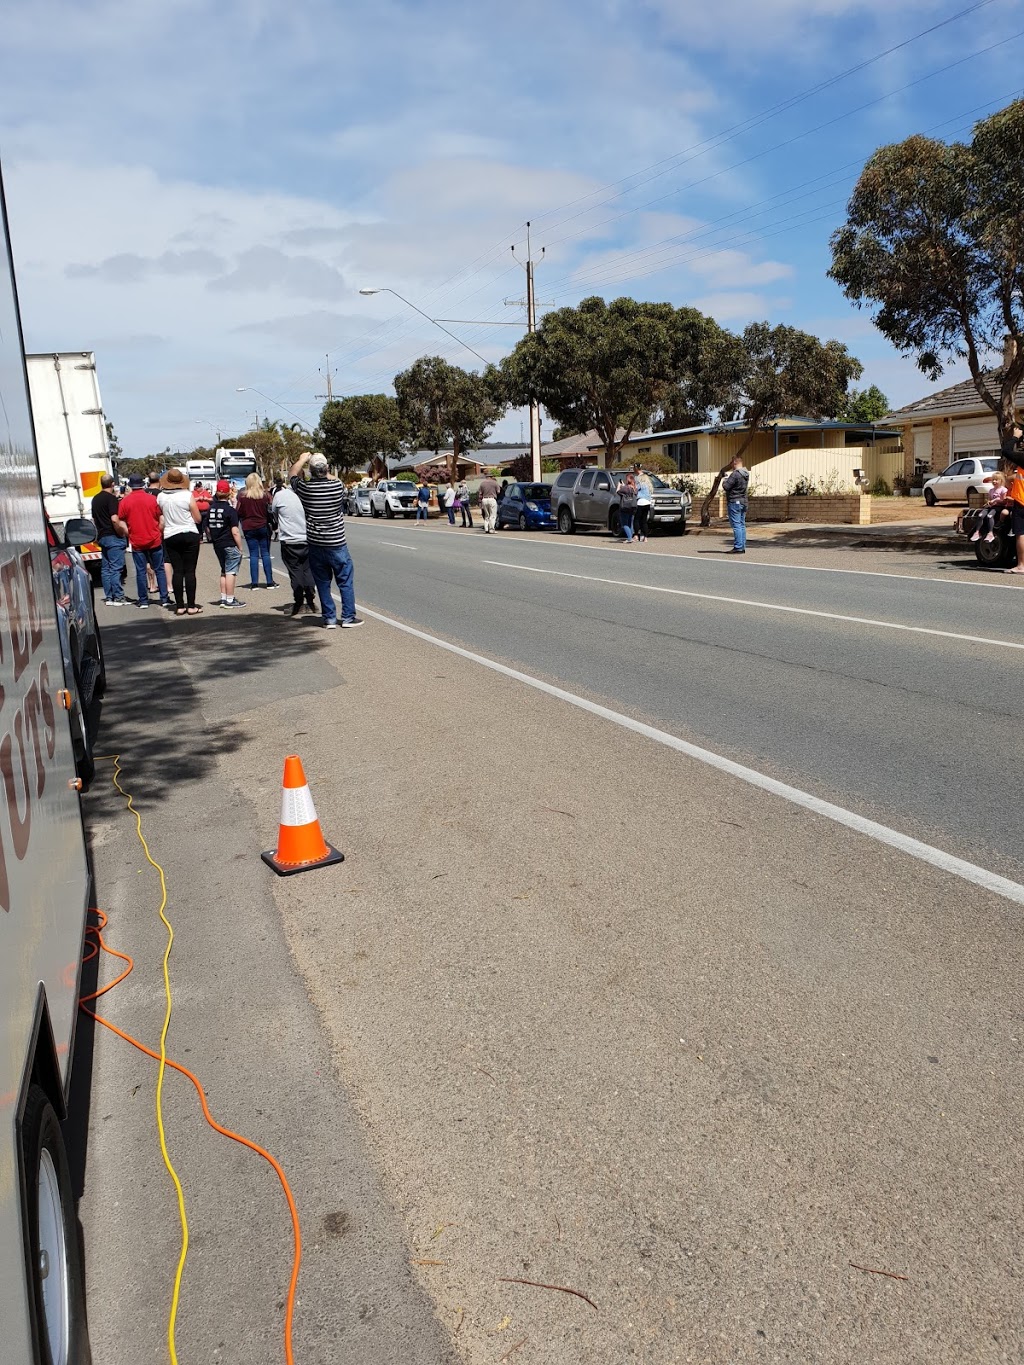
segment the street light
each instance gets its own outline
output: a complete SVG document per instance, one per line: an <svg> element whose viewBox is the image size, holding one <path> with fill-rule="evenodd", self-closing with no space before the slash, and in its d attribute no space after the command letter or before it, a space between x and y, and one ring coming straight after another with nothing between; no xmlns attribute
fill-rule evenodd
<svg viewBox="0 0 1024 1365"><path fill-rule="evenodd" d="M441 330L485 364L489 363L483 356L437 320L431 317L416 305L395 290L389 287L366 287L358 289L359 295L370 296L383 292L390 293L422 316L433 325L437 326Z"/></svg>
<svg viewBox="0 0 1024 1365"><path fill-rule="evenodd" d="M268 401L279 407L284 411L295 418L304 432L312 437L312 433L295 413L277 400L264 393L253 386L238 386L235 391L238 393L254 392ZM257 427L258 425L258 413L257 415Z"/></svg>

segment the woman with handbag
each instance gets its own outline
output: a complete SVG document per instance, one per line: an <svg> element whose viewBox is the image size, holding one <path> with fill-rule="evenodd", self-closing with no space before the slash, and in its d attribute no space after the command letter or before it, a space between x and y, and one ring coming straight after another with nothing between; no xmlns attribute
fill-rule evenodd
<svg viewBox="0 0 1024 1365"><path fill-rule="evenodd" d="M625 538L627 545L633 543L634 534L633 527L634 518L637 505L637 487L632 470L618 486L620 527Z"/></svg>

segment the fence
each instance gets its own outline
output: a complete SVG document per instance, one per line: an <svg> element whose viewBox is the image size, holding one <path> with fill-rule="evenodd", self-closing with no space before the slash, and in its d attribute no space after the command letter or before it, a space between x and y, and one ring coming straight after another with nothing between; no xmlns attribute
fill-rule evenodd
<svg viewBox="0 0 1024 1365"><path fill-rule="evenodd" d="M803 481L831 494L851 492L856 488L854 470L862 470L869 486L881 478L892 488L894 479L903 474L903 456L901 447L891 445L832 448L804 448L788 450L751 466L751 487L759 497L785 496L792 486Z"/></svg>

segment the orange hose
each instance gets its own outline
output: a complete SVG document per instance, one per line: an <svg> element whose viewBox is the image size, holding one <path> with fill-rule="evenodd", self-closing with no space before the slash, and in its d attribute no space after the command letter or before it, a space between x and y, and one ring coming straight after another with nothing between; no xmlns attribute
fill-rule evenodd
<svg viewBox="0 0 1024 1365"><path fill-rule="evenodd" d="M219 1124L211 1115L202 1086L192 1071L168 1057L165 1064L189 1079L197 1091L205 1120L218 1133L252 1150L270 1164L278 1178L288 1203L292 1225L294 1249L293 1264L286 1304L284 1335L286 1365L294 1365L292 1334L295 1299L301 1260L301 1236L297 1208L284 1171L272 1154L255 1142ZM102 931L108 923L107 915L100 908L91 908L89 912L98 918L98 925L88 924L85 931L87 943L83 962L90 961L102 951L128 964L126 968L112 981L93 992L80 997L79 1006L82 1012L154 1060L160 1062L160 1055L95 1011L86 1007L88 1002L96 1000L111 990L130 974L135 963L129 955L109 947L103 939Z"/></svg>

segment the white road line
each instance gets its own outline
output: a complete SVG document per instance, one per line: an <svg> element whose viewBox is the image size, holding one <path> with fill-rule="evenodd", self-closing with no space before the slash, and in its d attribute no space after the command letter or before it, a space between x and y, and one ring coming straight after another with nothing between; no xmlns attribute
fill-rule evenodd
<svg viewBox="0 0 1024 1365"><path fill-rule="evenodd" d="M517 571L569 578L588 582L612 585L720 603L753 607L763 610L802 615L911 633L916 633L995 647L1024 650L1024 643L976 636L870 618L861 617L772 603L768 603L719 595L580 574L504 562L487 560L485 564Z"/></svg>
<svg viewBox="0 0 1024 1365"><path fill-rule="evenodd" d="M654 557L747 571L763 569L876 577L970 588L999 588L1012 591L1024 591L1024 584L1006 581L999 570L986 571L985 577L972 581L926 575L800 564L776 563L753 558L731 557L724 551L711 551L712 558L696 552L678 554L636 547L636 559L644 559ZM624 541L615 545L590 543L578 538L559 537L550 541L530 533L502 532L513 543L534 543L540 545L557 545L567 550L601 552L619 554L626 548ZM764 550L795 548L766 541L763 545ZM440 528L429 528L430 534L448 534ZM843 547L838 546L814 548L837 549ZM748 541L756 549L762 547Z"/></svg>
<svg viewBox="0 0 1024 1365"><path fill-rule="evenodd" d="M363 614L434 646L475 663L644 737L869 838L902 852L915 859L1024 906L1024 886L851 811L784 783L631 717L401 622L361 604Z"/></svg>
<svg viewBox="0 0 1024 1365"><path fill-rule="evenodd" d="M405 550L410 550L415 552L416 547L402 543L379 540L375 543L391 546Z"/></svg>

